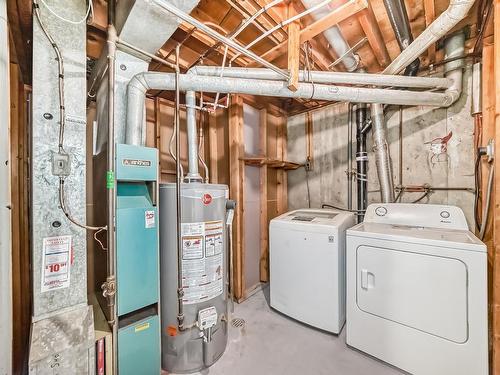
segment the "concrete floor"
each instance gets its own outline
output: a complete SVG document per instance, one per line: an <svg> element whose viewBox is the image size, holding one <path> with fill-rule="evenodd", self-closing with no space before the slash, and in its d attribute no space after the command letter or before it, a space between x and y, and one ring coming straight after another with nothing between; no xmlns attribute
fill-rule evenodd
<svg viewBox="0 0 500 375"><path fill-rule="evenodd" d="M200 374L205 375L302 375L306 374L317 375L402 375L402 372L362 353L347 347L345 343L345 329L337 336L314 329L289 318L269 308L269 295L267 287L263 291L259 291L243 303L235 306L235 312L232 318L242 318L247 322L243 329L234 328L230 330L230 335L227 350L218 362Z"/></svg>

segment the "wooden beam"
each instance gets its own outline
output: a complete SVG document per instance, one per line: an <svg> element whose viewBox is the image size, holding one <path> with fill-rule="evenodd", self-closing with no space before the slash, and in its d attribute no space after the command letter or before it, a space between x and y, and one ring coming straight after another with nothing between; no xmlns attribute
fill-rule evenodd
<svg viewBox="0 0 500 375"><path fill-rule="evenodd" d="M391 60L384 40L377 21L372 8L370 4L368 4L367 8L359 13L357 18L366 36L376 58L380 66L383 68L390 64Z"/></svg>
<svg viewBox="0 0 500 375"><path fill-rule="evenodd" d="M328 15L306 27L301 30L299 39L301 44L313 38L325 30L347 19L362 10L367 8L368 4L366 0L351 0L329 13ZM287 42L285 41L263 54L261 57L269 61L273 61L283 54L287 47ZM259 63L252 63L247 66L252 67L259 66Z"/></svg>
<svg viewBox="0 0 500 375"><path fill-rule="evenodd" d="M498 183L500 174L500 160L495 157L494 164L495 180L492 195L494 211L493 220L493 240L494 244L493 248L492 283L492 299L491 303L492 309L492 322L491 326L492 330L492 373L496 374L500 372L500 253L500 183ZM495 82L494 98L495 108L495 141L498 145L500 141L500 0L494 0L494 45L493 53L494 67L493 69L494 75L489 79Z"/></svg>
<svg viewBox="0 0 500 375"><path fill-rule="evenodd" d="M289 73L288 88L292 91L296 91L298 88L299 77L300 57L300 23L297 21L288 24L288 63L287 65ZM289 18L295 15L295 10L291 2L288 7L288 16Z"/></svg>
<svg viewBox="0 0 500 375"><path fill-rule="evenodd" d="M435 4L434 0L424 0L424 5L425 19L426 27L428 27L435 19ZM431 63L435 62L436 49L436 45L437 44L433 43L429 46L428 51L428 55L429 63Z"/></svg>
<svg viewBox="0 0 500 375"><path fill-rule="evenodd" d="M32 2L25 0L7 0L7 16L10 35L12 39L15 51L15 54L11 53L17 57L17 61L22 74L22 80L24 84L31 84L32 64L32 47L31 43L32 39Z"/></svg>
<svg viewBox="0 0 500 375"><path fill-rule="evenodd" d="M235 298L238 300L244 297L245 285L245 279L243 274L244 266L244 248L243 244L244 232L244 213L243 200L244 162L240 160L244 155L243 126L243 101L241 97L235 95L229 108L229 124L228 128L229 146L230 191L230 198L237 203L233 225L233 266L234 276L232 283Z"/></svg>
<svg viewBox="0 0 500 375"><path fill-rule="evenodd" d="M195 30L190 36L195 39L200 43L210 48L211 48L219 44L218 41L199 30ZM234 61L238 64L243 65L248 64L249 61L253 61L248 58L235 51L234 52L232 48L228 48L228 55L229 59L233 58L234 56L239 55L239 57ZM187 33L191 32L192 26L188 24L183 22L180 26L180 30L181 29ZM219 53L223 53L225 48L223 45L219 45L216 49Z"/></svg>
<svg viewBox="0 0 500 375"><path fill-rule="evenodd" d="M278 12L274 8L270 8L265 12L257 18L258 22L266 29L270 29L274 27L278 24L283 20ZM236 0L235 2L241 6L249 15L253 15L262 8L262 5L253 0ZM282 29L278 29L273 35L281 42L286 41L287 33Z"/></svg>
<svg viewBox="0 0 500 375"><path fill-rule="evenodd" d="M269 252L268 248L269 244L269 234L268 229L269 225L268 212L268 194L267 190L268 180L268 168L265 164L260 167L260 280L266 283L269 279ZM259 137L260 138L259 153L267 156L267 109L261 109L260 112Z"/></svg>

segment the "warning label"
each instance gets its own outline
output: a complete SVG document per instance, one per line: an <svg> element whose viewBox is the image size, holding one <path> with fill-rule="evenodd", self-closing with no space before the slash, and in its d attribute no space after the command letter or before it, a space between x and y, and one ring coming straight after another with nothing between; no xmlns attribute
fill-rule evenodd
<svg viewBox="0 0 500 375"><path fill-rule="evenodd" d="M42 252L43 256L42 263L42 271L41 292L46 292L52 290L62 289L70 286L70 272L72 237L70 236L60 236L56 237L48 237L43 239L43 247Z"/></svg>
<svg viewBox="0 0 500 375"><path fill-rule="evenodd" d="M204 301L209 300L222 294L223 290L223 223L222 221L208 221L210 222L182 223L182 248L183 252L182 269L184 296L183 302L186 304L192 304Z"/></svg>

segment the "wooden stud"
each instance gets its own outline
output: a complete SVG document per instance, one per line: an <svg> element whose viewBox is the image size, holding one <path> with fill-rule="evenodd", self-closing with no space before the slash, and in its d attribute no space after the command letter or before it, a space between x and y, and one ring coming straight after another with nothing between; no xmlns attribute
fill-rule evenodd
<svg viewBox="0 0 500 375"><path fill-rule="evenodd" d="M230 197L237 203L233 225L233 250L234 278L233 282L234 290L234 295L237 300L244 298L245 285L245 281L243 273L244 267L244 248L243 244L244 232L244 218L243 214L244 210L243 204L244 164L240 159L244 154L243 129L243 101L241 97L235 95L229 108L229 124L228 128L229 144L230 185Z"/></svg>
<svg viewBox="0 0 500 375"><path fill-rule="evenodd" d="M428 27L435 19L435 4L434 0L424 0L424 5L425 19L426 27ZM436 45L437 44L433 43L429 46L428 51L428 55L429 63L431 63L435 62L436 54Z"/></svg>
<svg viewBox="0 0 500 375"><path fill-rule="evenodd" d="M288 25L288 69L289 73L288 88L292 91L297 91L299 83L300 52L300 24L297 20ZM291 2L288 7L288 16L291 17L296 13Z"/></svg>
<svg viewBox="0 0 500 375"><path fill-rule="evenodd" d="M367 8L358 14L358 20L365 34L377 60L381 67L383 68L390 64L391 60L384 40L377 21L372 9L370 5L368 4Z"/></svg>
<svg viewBox="0 0 500 375"><path fill-rule="evenodd" d="M365 0L352 0L347 3L334 10L324 17L301 30L299 39L301 44L313 38L325 30L343 21L362 10L367 8L368 4ZM272 62L283 54L287 47L287 42L283 42L262 55L261 57ZM247 66L252 67L259 66L259 63L253 62Z"/></svg>
<svg viewBox="0 0 500 375"><path fill-rule="evenodd" d="M267 176L268 168L266 164L263 164L260 169L260 280L266 283L269 279L269 234L268 230L269 226L268 213L268 195L267 190L268 180ZM259 137L260 138L259 153L267 156L267 109L261 109L260 112Z"/></svg>
<svg viewBox="0 0 500 375"><path fill-rule="evenodd" d="M278 214L282 214L286 211L287 203L287 183L286 173L283 168L277 169L277 181L278 185L277 190L277 208ZM283 117L279 117L277 125L276 140L276 156L278 160L283 161L286 154L286 132L285 134L286 121L283 120Z"/></svg>
<svg viewBox="0 0 500 375"><path fill-rule="evenodd" d="M499 254L500 248L500 184L496 182L500 173L500 161L495 157L494 164L496 180L493 189L492 195L494 211L493 220L493 239L494 243L492 269L492 284L491 291L492 299L491 303L492 309L492 332L493 336L492 343L492 374L500 373L500 258ZM494 44L493 51L494 67L493 69L494 75L488 78L495 82L494 100L495 106L495 140L497 144L500 140L500 0L494 0Z"/></svg>

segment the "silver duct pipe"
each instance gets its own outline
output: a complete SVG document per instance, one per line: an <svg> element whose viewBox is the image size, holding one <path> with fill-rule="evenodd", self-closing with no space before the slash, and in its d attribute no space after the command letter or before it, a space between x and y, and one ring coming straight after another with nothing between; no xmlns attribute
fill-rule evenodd
<svg viewBox="0 0 500 375"><path fill-rule="evenodd" d="M394 201L394 189L392 169L392 161L390 156L389 147L387 140L387 129L384 114L383 105L379 104L375 104L371 106L372 131L373 145L373 149L375 157L377 173L380 186L381 198L382 202L389 203Z"/></svg>
<svg viewBox="0 0 500 375"><path fill-rule="evenodd" d="M324 31L323 33L326 38L338 57L342 59L342 63L350 73L358 69L359 62L359 57L351 51L351 48L343 36L338 26L335 25ZM315 20L319 20L328 15L330 11L329 7L326 6L312 12L312 15ZM321 2L321 0L301 0L305 8L307 9L311 8Z"/></svg>
<svg viewBox="0 0 500 375"><path fill-rule="evenodd" d="M208 92L212 93L223 92L233 94L244 94L262 96L300 98L330 101L358 102L363 103L379 103L401 105L416 105L445 107L450 105L454 99L446 92L442 93L428 92L416 92L412 91L327 85L321 84L301 83L297 91L289 91L286 82L278 81L230 78L220 79L220 77L204 76L198 76L190 74L182 74L179 78L180 90L184 92L189 91ZM125 137L125 143L138 145L142 145L145 95L146 91L151 89L168 90L175 90L175 74L171 73L149 72L138 73L129 83L127 90L127 113Z"/></svg>
<svg viewBox="0 0 500 375"><path fill-rule="evenodd" d="M335 84L358 85L392 87L416 88L425 89L447 89L453 86L453 81L448 78L424 77L410 77L406 76L363 73L333 72L325 71L307 71L301 70L299 73L299 81L304 82L308 82L312 81L316 83ZM195 66L188 71L188 74L192 74L200 76L215 76L227 78L242 78L264 80L276 80L287 81L281 75L269 69L263 68L247 68L231 67L203 66Z"/></svg>
<svg viewBox="0 0 500 375"><path fill-rule="evenodd" d="M185 178L187 182L201 182L202 179L199 173L198 166L198 143L197 138L196 115L196 95L194 91L186 91L186 116L187 132L188 154L188 173Z"/></svg>
<svg viewBox="0 0 500 375"><path fill-rule="evenodd" d="M462 90L463 80L464 59L457 59L459 60L452 61L445 64L444 69L446 77L450 79L453 83L449 90L453 94L454 102L459 98ZM445 42L445 59L452 59L465 55L465 34L461 32L449 37Z"/></svg>
<svg viewBox="0 0 500 375"><path fill-rule="evenodd" d="M448 8L421 34L384 70L383 74L398 74L410 64L433 43L442 37L466 16L475 0L451 0ZM371 106L374 146L377 168L381 191L382 202L392 202L394 198L394 191L391 160L386 138L387 130L383 113L383 106L379 103ZM453 85L446 90L452 105L460 96L462 89L462 70L463 60L459 60L445 65L446 76L453 80ZM446 43L446 53L448 57L463 55L465 36L461 33L449 38Z"/></svg>
<svg viewBox="0 0 500 375"><path fill-rule="evenodd" d="M391 64L384 70L383 74L398 74L416 58L422 54L430 45L440 39L460 21L466 16L473 5L475 0L451 0L448 8L417 37L397 58L393 60Z"/></svg>
<svg viewBox="0 0 500 375"><path fill-rule="evenodd" d="M375 155L377 171L381 192L381 196L382 202L387 203L394 201L394 188L392 166L389 147L387 141L387 128L383 111L383 104L374 104L371 106L372 124L373 148ZM445 64L445 70L446 78L450 79L453 83L447 90L453 103L459 98L462 90L463 72L464 59L459 59ZM450 59L464 55L465 34L462 32L448 38L445 43L445 59Z"/></svg>

